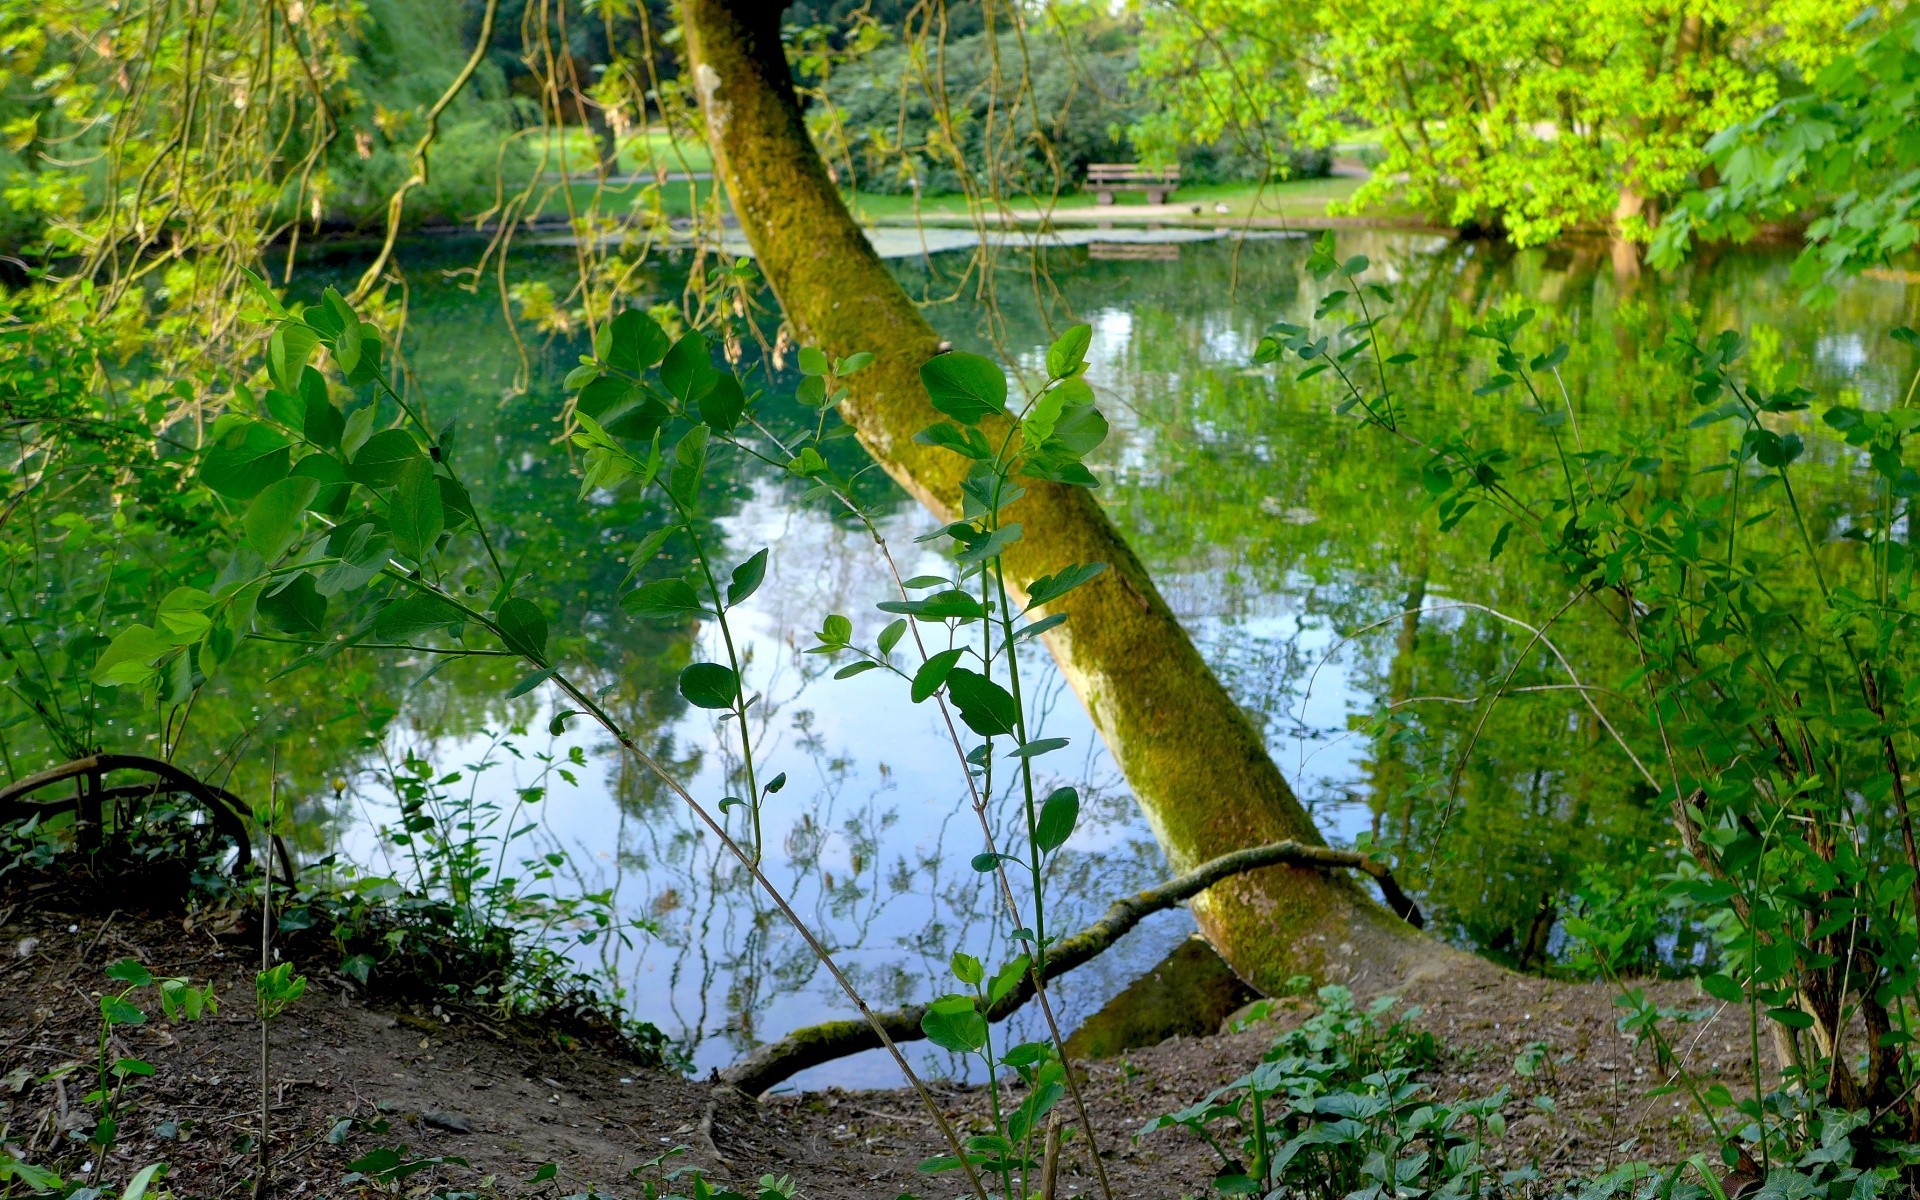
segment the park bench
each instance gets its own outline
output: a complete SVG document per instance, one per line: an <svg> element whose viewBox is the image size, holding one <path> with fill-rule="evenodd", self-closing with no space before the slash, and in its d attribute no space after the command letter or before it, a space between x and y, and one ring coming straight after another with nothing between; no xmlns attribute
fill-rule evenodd
<svg viewBox="0 0 1920 1200"><path fill-rule="evenodd" d="M1114 205L1116 193L1122 191L1144 191L1148 204L1161 204L1178 185L1181 171L1178 166L1158 168L1132 164L1093 163L1087 167L1086 186L1095 192L1099 206Z"/></svg>

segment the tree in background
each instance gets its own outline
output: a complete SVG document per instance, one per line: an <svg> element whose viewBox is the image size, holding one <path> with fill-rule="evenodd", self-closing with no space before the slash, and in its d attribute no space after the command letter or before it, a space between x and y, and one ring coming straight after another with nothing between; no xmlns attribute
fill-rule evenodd
<svg viewBox="0 0 1920 1200"><path fill-rule="evenodd" d="M891 193L1027 192L1042 195L1076 187L1090 162L1129 162L1141 156L1133 131L1162 118L1157 95L1137 80L1139 22L1086 3L1059 3L1025 29L1009 29L1003 15L997 32L957 33L950 19L944 39L937 30L885 26L892 42L834 72L809 113L809 123L827 158L863 190ZM1219 132L1165 147L1162 158L1179 160L1189 183L1264 178L1270 170L1268 158ZM1328 154L1289 146L1282 139L1274 144L1283 175L1326 175Z"/></svg>
<svg viewBox="0 0 1920 1200"><path fill-rule="evenodd" d="M1164 101L1135 127L1135 140L1160 151L1228 136L1268 150L1285 137L1325 146L1377 130L1380 156L1372 179L1350 202L1355 209L1393 198L1456 224L1501 230L1522 245L1546 242L1576 229L1603 229L1630 241L1644 241L1662 209L1706 164L1705 143L1717 131L1764 111L1792 82L1833 56L1852 10L1831 0L1554 0L1321 0L1300 6L1255 0L1167 0L1148 9L1139 70Z"/></svg>
<svg viewBox="0 0 1920 1200"><path fill-rule="evenodd" d="M1791 221L1804 212L1821 212L1806 228L1807 246L1794 266L1794 280L1807 289L1809 301L1831 303L1834 277L1876 266L1911 248L1920 237L1912 212L1920 189L1920 10L1908 10L1889 28L1825 65L1805 92L1786 99L1715 138L1707 147L1721 182L1686 198L1660 227L1653 242L1653 260L1660 266L1676 265L1697 238L1746 241L1770 221Z"/></svg>

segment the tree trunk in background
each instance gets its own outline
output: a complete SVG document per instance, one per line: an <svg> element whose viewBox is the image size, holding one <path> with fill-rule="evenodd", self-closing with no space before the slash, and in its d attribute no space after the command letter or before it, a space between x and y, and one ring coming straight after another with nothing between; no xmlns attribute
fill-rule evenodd
<svg viewBox="0 0 1920 1200"><path fill-rule="evenodd" d="M804 128L779 35L781 6L724 0L680 0L683 28L715 164L740 223L800 342L839 356L868 349L879 361L856 377L842 412L871 454L899 483L945 521L957 518L964 459L911 440L938 417L919 382L918 367L939 351L939 338L872 249L843 204ZM1010 511L1027 533L1004 557L1009 584L1017 588L1075 562L1106 562L1113 569L1065 599L1069 622L1047 635L1048 646L1120 765L1176 872L1233 849L1292 838L1317 843L1321 838L1268 755L1261 736L1212 674L1134 555L1088 491L1028 481L1029 494ZM1387 986L1465 958L1403 924L1347 878L1276 867L1219 885L1192 902L1202 931L1242 976L1269 993L1297 972Z"/></svg>

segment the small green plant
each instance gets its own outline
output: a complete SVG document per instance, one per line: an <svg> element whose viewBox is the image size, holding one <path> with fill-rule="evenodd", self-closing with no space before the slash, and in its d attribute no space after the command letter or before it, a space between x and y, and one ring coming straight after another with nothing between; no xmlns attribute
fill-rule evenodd
<svg viewBox="0 0 1920 1200"><path fill-rule="evenodd" d="M166 1018L173 1021L195 1021L218 1010L211 984L199 989L183 978L158 979L136 959L128 958L115 963L106 970L107 978L124 985L119 991L102 994L96 1048L95 1088L82 1098L84 1103L96 1106L100 1114L88 1141L97 1149L101 1166L118 1137L121 1098L134 1080L153 1076L154 1066L143 1060L113 1054L114 1030L146 1024L149 1014L133 1000L137 992L154 987Z"/></svg>
<svg viewBox="0 0 1920 1200"><path fill-rule="evenodd" d="M1141 1134L1182 1127L1209 1144L1223 1164L1213 1183L1220 1195L1266 1195L1278 1188L1284 1195L1329 1200L1352 1197L1364 1200L1411 1195L1450 1197L1483 1194L1489 1177L1479 1155L1484 1142L1503 1133L1506 1092L1451 1105L1434 1102L1414 1075L1436 1063L1439 1046L1430 1033L1412 1027L1417 1007L1389 1020L1396 999L1384 996L1365 1009L1357 1008L1348 989L1332 985L1318 991L1319 1011L1278 1038L1257 1067L1185 1109L1153 1119Z"/></svg>

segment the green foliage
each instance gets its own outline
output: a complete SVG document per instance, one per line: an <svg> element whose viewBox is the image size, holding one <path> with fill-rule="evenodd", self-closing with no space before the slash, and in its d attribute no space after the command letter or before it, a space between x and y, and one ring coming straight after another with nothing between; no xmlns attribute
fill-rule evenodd
<svg viewBox="0 0 1920 1200"><path fill-rule="evenodd" d="M1140 143L1129 132L1158 116L1161 91L1134 83L1138 28L1091 6L1060 3L1022 31L963 33L950 29L942 46L934 32L882 47L835 70L821 89L828 104L809 114L810 126L825 158L842 171L842 184L885 194L1047 195L1075 190L1092 162L1130 162L1159 146ZM1267 160L1222 133L1166 148L1163 157L1181 162L1185 181L1199 183L1267 177ZM1278 173L1301 176L1325 175L1327 155L1280 146L1276 160Z"/></svg>
<svg viewBox="0 0 1920 1200"><path fill-rule="evenodd" d="M1799 213L1818 212L1806 229L1807 244L1793 271L1811 301L1828 304L1834 299L1833 279L1885 262L1911 248L1920 234L1911 214L1915 170L1920 167L1920 138L1913 118L1920 105L1920 11L1910 9L1857 48L1835 58L1815 74L1804 91L1790 95L1749 120L1722 131L1705 147L1720 175L1717 185L1690 195L1659 228L1652 245L1656 264L1676 265L1695 238L1750 238L1764 221L1793 220ZM1848 29L1877 26L1870 9Z"/></svg>
<svg viewBox="0 0 1920 1200"><path fill-rule="evenodd" d="M1781 78L1822 64L1850 10L1818 0L1776 0L1729 6L1682 0L1500 0L1494 4L1433 0L1385 5L1366 0L1325 0L1305 5L1249 0L1207 0L1201 4L1148 9L1140 72L1165 102L1134 133L1152 147L1207 143L1229 135L1259 149L1291 139L1325 147L1353 137L1356 125L1380 135L1374 174L1349 203L1403 202L1455 224L1499 228L1521 245L1548 242L1571 230L1614 227L1631 237L1645 237L1650 209L1683 190L1706 160L1702 146L1718 130L1762 111L1779 93Z"/></svg>
<svg viewBox="0 0 1920 1200"><path fill-rule="evenodd" d="M1415 1074L1436 1064L1439 1046L1431 1034L1412 1027L1418 1008L1387 1020L1397 1000L1383 996L1362 1011L1345 988L1331 985L1318 991L1319 1010L1277 1039L1253 1071L1216 1089L1191 1107L1150 1120L1141 1134L1182 1127L1208 1143L1224 1164L1212 1182L1220 1195L1268 1195L1274 1192L1323 1200L1372 1200L1412 1194L1454 1197L1483 1194L1492 1182L1480 1156L1484 1142L1503 1134L1505 1093L1449 1105L1431 1101Z"/></svg>
<svg viewBox="0 0 1920 1200"><path fill-rule="evenodd" d="M1327 372L1339 382L1342 410L1412 446L1441 532L1499 524L1492 554L1513 538L1558 568L1565 599L1530 621L1511 616L1571 674L1552 630L1578 604L1601 608L1621 641L1612 678L1568 680L1669 812L1690 864L1668 881L1663 894L1715 931L1718 969L1701 982L1711 996L1744 1009L1755 1035L1768 1023L1793 1050L1783 1083L1851 1111L1871 1109L1890 1134L1912 1121L1915 1032L1911 1026L1920 874L1904 767L1920 718L1909 700L1917 561L1905 535L1920 477L1905 456L1920 414L1904 405L1882 412L1833 403L1813 422L1814 395L1789 364L1746 370L1747 341L1732 331L1707 338L1684 323L1662 350L1690 382L1686 428L1631 429L1613 449L1586 442L1554 380L1566 346L1523 347L1531 310L1500 313L1473 328L1492 361L1480 394L1507 394L1548 432L1553 453L1529 463L1472 425L1418 437L1396 390L1393 362L1374 343L1381 321L1370 309L1349 320L1364 295L1391 304L1392 288L1360 281L1370 263L1337 258L1327 237L1310 264L1321 280L1342 283L1321 301L1320 318L1346 324L1318 338L1306 326L1278 323L1258 351L1262 362L1304 361L1303 379ZM1748 1098L1692 1080L1659 1030L1665 1015L1630 990L1625 1027L1649 1041L1718 1133L1726 1162L1791 1160L1806 1126L1781 1117L1756 1053ZM1803 478L1811 444L1819 454L1850 448L1868 487L1815 494ZM1586 921L1587 944L1610 975L1630 967L1636 937ZM1717 454L1688 460L1688 431L1723 429ZM1843 1048L1856 1022L1873 1032L1861 1058ZM1634 748L1654 747L1651 765Z"/></svg>

